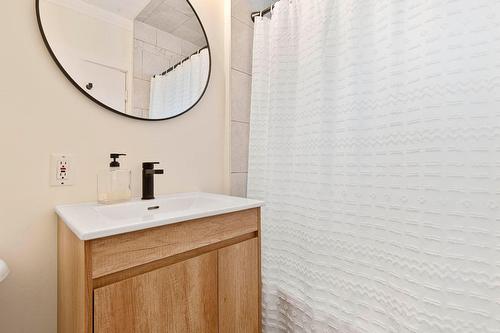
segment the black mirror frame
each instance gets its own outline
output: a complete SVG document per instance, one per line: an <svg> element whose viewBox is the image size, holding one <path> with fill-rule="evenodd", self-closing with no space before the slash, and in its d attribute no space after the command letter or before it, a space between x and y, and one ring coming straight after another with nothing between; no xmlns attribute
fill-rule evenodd
<svg viewBox="0 0 500 333"><path fill-rule="evenodd" d="M201 20L193 6L189 0L185 0L189 5L193 11L201 27L206 40L209 56L209 70L205 88L196 102L186 110L172 117L156 119L151 119L138 117L121 112L103 103L92 96L88 93L72 78L59 61L51 47L43 28L40 11L40 0L35 0L35 7L38 26L45 45L56 64L68 80L84 95L95 103L106 109L122 116L138 120L147 121L160 121L172 119L181 116L194 108L201 100L207 91L210 81L212 69L212 55L209 40L205 29Z"/></svg>

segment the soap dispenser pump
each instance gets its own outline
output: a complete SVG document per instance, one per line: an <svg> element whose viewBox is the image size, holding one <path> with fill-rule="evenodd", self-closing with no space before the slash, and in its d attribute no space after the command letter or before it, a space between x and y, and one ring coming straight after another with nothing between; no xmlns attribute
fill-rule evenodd
<svg viewBox="0 0 500 333"><path fill-rule="evenodd" d="M112 160L110 164L110 168L118 168L120 167L120 163L116 160L120 158L120 156L126 156L126 154L120 153L112 153L111 152L110 157Z"/></svg>
<svg viewBox="0 0 500 333"><path fill-rule="evenodd" d="M110 157L112 160L109 165L109 170L104 170L98 174L98 202L104 204L112 204L127 201L131 199L131 189L130 185L131 181L131 171L126 169L121 169L118 159L122 156L126 156L126 154L118 153L111 153Z"/></svg>

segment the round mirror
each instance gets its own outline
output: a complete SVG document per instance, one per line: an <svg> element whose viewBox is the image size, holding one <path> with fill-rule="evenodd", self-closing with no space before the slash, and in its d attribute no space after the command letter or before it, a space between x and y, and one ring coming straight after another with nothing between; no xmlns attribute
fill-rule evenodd
<svg viewBox="0 0 500 333"><path fill-rule="evenodd" d="M51 55L66 77L86 96L107 109L132 118L148 120L163 120L178 116L192 109L202 97L209 82L211 65L210 50L205 31L192 5L186 0L35 0L39 27L46 45Z"/></svg>

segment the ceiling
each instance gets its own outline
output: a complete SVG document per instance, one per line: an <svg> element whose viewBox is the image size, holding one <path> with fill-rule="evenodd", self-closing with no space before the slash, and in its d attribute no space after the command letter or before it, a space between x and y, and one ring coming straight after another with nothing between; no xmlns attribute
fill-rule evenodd
<svg viewBox="0 0 500 333"><path fill-rule="evenodd" d="M204 47L207 43L201 26L194 12L186 0L151 0L149 4L137 15L136 19L144 23L171 34L184 40L186 40L200 47Z"/></svg>
<svg viewBox="0 0 500 333"><path fill-rule="evenodd" d="M207 45L206 39L200 24L193 10L186 0L80 0L86 3L104 10L115 14L128 20L137 20L197 45L201 48Z"/></svg>
<svg viewBox="0 0 500 333"><path fill-rule="evenodd" d="M133 20L150 1L151 0L82 0L85 2L92 5L113 13L130 20Z"/></svg>

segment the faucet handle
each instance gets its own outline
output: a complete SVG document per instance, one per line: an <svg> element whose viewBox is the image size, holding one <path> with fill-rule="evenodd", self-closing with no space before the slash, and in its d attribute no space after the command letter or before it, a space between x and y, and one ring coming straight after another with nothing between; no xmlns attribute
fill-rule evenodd
<svg viewBox="0 0 500 333"><path fill-rule="evenodd" d="M147 170L148 169L154 169L154 165L160 164L160 162L143 162L142 165L143 169Z"/></svg>

